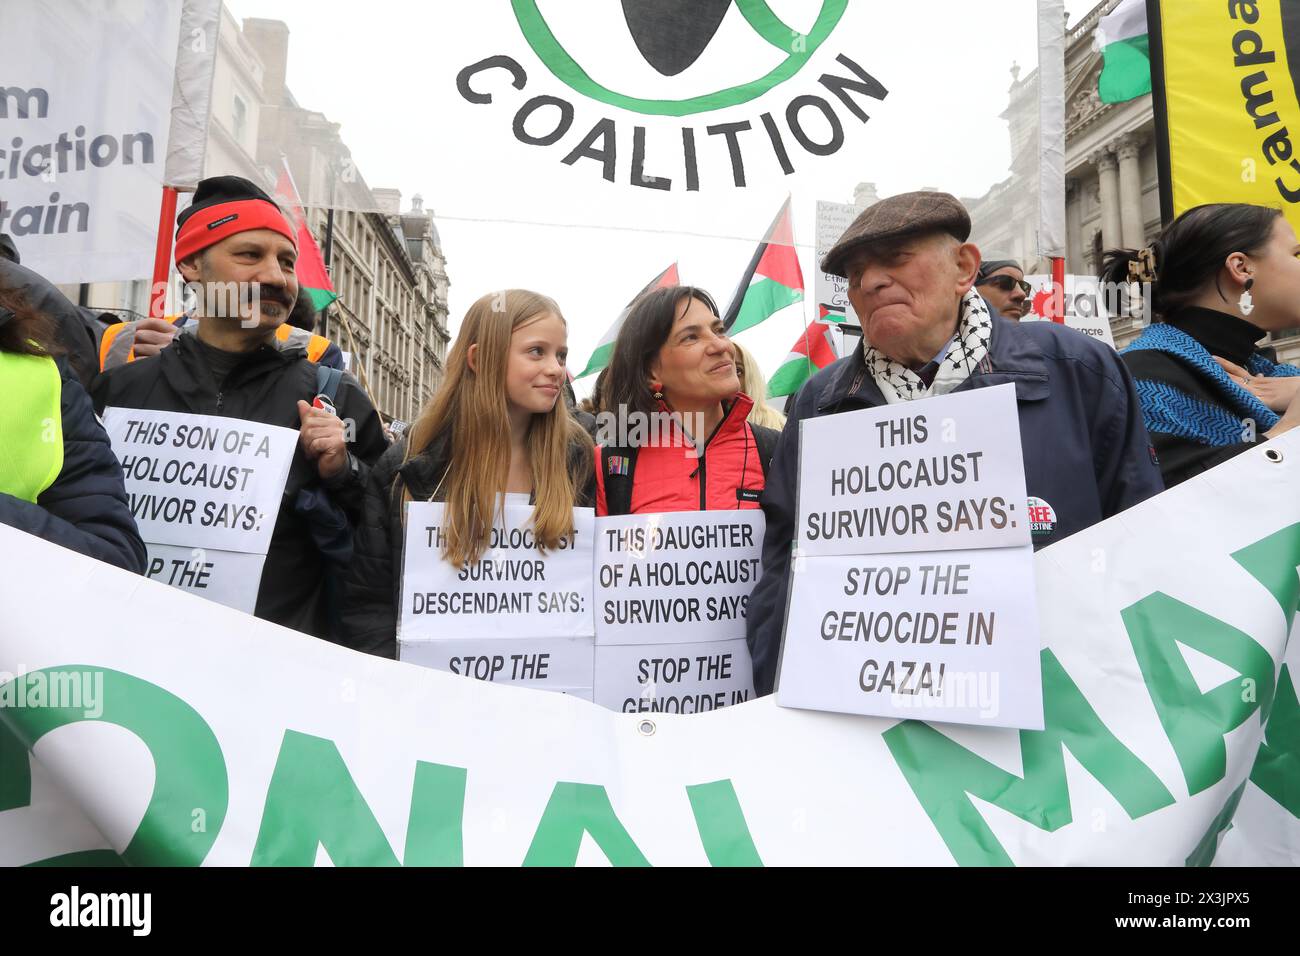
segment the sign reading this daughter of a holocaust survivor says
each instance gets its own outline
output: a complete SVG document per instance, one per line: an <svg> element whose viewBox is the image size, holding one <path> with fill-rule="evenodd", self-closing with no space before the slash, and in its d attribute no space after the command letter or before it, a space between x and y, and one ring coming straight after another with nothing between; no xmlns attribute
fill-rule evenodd
<svg viewBox="0 0 1300 956"><path fill-rule="evenodd" d="M255 608L263 566L277 518L298 435L294 429L223 417L112 407L105 410L104 421L114 452L122 464L129 506L148 551L147 576L250 614Z"/></svg>
<svg viewBox="0 0 1300 956"><path fill-rule="evenodd" d="M612 709L633 712L697 713L748 700L753 696L752 669L745 631L749 595L761 573L761 553L765 524L761 511L719 511L628 515L596 519L595 607L596 611L595 702Z"/></svg>
<svg viewBox="0 0 1300 956"><path fill-rule="evenodd" d="M1031 535L1014 385L1008 384L802 421L796 554L812 556L1003 547L1030 544Z"/></svg>

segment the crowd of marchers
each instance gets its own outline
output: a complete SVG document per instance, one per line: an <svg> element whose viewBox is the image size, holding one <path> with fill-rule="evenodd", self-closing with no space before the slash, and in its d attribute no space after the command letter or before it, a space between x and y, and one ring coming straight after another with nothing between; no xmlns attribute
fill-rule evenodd
<svg viewBox="0 0 1300 956"><path fill-rule="evenodd" d="M21 262L20 249L0 235L0 522L129 571L144 573L147 552L131 513L122 468L98 414L116 408L226 417L294 429L298 438L258 588L256 616L368 653L395 657L407 502L442 501L446 509L445 560L462 567L483 557L506 494L528 496L534 539L554 549L574 531L574 508L593 507L598 515L763 509L762 575L748 603L748 635L756 690L771 693L780 652L795 519L802 420L1004 384L1014 385L1027 493L1052 505L1054 526L1033 541L1041 549L1300 424L1300 368L1279 363L1258 344L1268 332L1300 326L1300 241L1278 210L1223 203L1187 210L1148 249L1108 251L1100 278L1144 289L1155 319L1122 353L1060 323L1021 322L1030 289L1018 262L981 259L967 211L952 195L929 191L894 196L862 211L819 266L844 279L864 336L855 350L809 379L782 415L765 404L763 370L727 333L714 298L702 288L679 286L647 292L632 305L590 398L577 405L568 374L568 331L561 305L543 293L514 289L484 294L463 315L439 391L400 437L387 430L364 388L344 370L339 348L312 331L314 315L295 278L296 233L275 201L246 179L206 179L178 220L174 260L196 303L184 315L101 326ZM595 428L601 415L652 419L664 426L612 439ZM203 294L216 287L258 290L233 300Z"/></svg>

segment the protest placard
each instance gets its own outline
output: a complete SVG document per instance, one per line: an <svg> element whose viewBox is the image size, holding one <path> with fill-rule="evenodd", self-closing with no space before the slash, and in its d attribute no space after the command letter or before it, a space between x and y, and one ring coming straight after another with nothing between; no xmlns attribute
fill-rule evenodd
<svg viewBox="0 0 1300 956"><path fill-rule="evenodd" d="M701 713L744 702L754 697L751 659L746 641L741 639L687 643L643 645L597 645L595 656L595 704L626 713Z"/></svg>
<svg viewBox="0 0 1300 956"><path fill-rule="evenodd" d="M1035 729L1042 728L1041 674L1031 545L1021 547L967 551L828 557L795 561L778 699L781 705L853 713Z"/></svg>
<svg viewBox="0 0 1300 956"><path fill-rule="evenodd" d="M843 235L862 210L853 205L818 200L816 208L816 260L818 267L815 272L814 288L819 318L823 317L830 321L846 322L856 326L861 324L848 298L847 290L848 282L846 278L825 273L820 268L820 263Z"/></svg>
<svg viewBox="0 0 1300 956"><path fill-rule="evenodd" d="M574 509L574 533L549 552L540 550L531 527L532 505L505 504L498 513L487 550L479 561L459 568L443 558L446 536L443 503L414 501L407 506L399 636L401 644L450 639L549 638L593 637L592 613L593 509Z"/></svg>
<svg viewBox="0 0 1300 956"><path fill-rule="evenodd" d="M747 600L760 574L764 519L760 511L690 512L603 517L596 520L595 574L596 644L678 644L744 638Z"/></svg>
<svg viewBox="0 0 1300 956"><path fill-rule="evenodd" d="M1092 276L1066 275L1064 287L1064 324L1105 343L1114 349L1115 345L1106 307L1099 280ZM1031 312L1020 321L1049 321L1048 308L1052 294L1052 276L1044 274L1025 275L1025 280L1033 287L1030 294Z"/></svg>
<svg viewBox="0 0 1300 956"><path fill-rule="evenodd" d="M129 507L148 549L148 576L250 614L255 608L262 566L271 541L298 435L294 429L223 417L112 407L105 409L104 421L114 452L122 464Z"/></svg>
<svg viewBox="0 0 1300 956"><path fill-rule="evenodd" d="M802 421L798 519L796 534L797 552L805 556L1000 547L1029 544L1031 536L1014 386L1009 384Z"/></svg>
<svg viewBox="0 0 1300 956"><path fill-rule="evenodd" d="M1008 384L803 421L797 533L777 690L778 703L792 707L1036 729L1042 727L1038 622L1033 600L1032 526L1037 510L1027 496L1014 385Z"/></svg>

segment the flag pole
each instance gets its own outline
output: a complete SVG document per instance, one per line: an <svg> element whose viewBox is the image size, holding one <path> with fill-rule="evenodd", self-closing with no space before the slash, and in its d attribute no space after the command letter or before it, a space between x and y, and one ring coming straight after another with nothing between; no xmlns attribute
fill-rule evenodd
<svg viewBox="0 0 1300 956"><path fill-rule="evenodd" d="M168 279L170 274L173 231L173 224L178 203L178 189L164 185L160 214L149 313L151 317L162 318L165 314Z"/></svg>

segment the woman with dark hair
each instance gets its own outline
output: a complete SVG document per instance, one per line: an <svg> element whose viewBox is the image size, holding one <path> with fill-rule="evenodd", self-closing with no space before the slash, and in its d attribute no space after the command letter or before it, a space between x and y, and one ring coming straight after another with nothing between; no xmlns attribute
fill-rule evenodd
<svg viewBox="0 0 1300 956"><path fill-rule="evenodd" d="M122 469L96 416L90 400L66 361L55 357L56 326L51 317L32 308L26 295L14 290L29 288L32 275L9 270L10 262L0 260L0 522L83 554L139 574L145 570L146 551L128 506Z"/></svg>
<svg viewBox="0 0 1300 956"><path fill-rule="evenodd" d="M1171 487L1300 424L1300 368L1275 363L1260 353L1255 345L1267 332L1300 327L1300 245L1291 226L1277 209L1245 204L1215 204L1196 207L1179 216L1147 250L1111 250L1105 257L1101 278L1106 283L1147 282L1156 321L1121 353L1133 376L1148 431L1152 437L1166 485Z"/></svg>
<svg viewBox="0 0 1300 956"><path fill-rule="evenodd" d="M746 422L754 402L741 391L735 348L727 336L715 302L706 291L692 287L669 287L648 292L634 303L618 334L603 393L604 410L598 430L597 515L758 508L766 470L779 433Z"/></svg>

